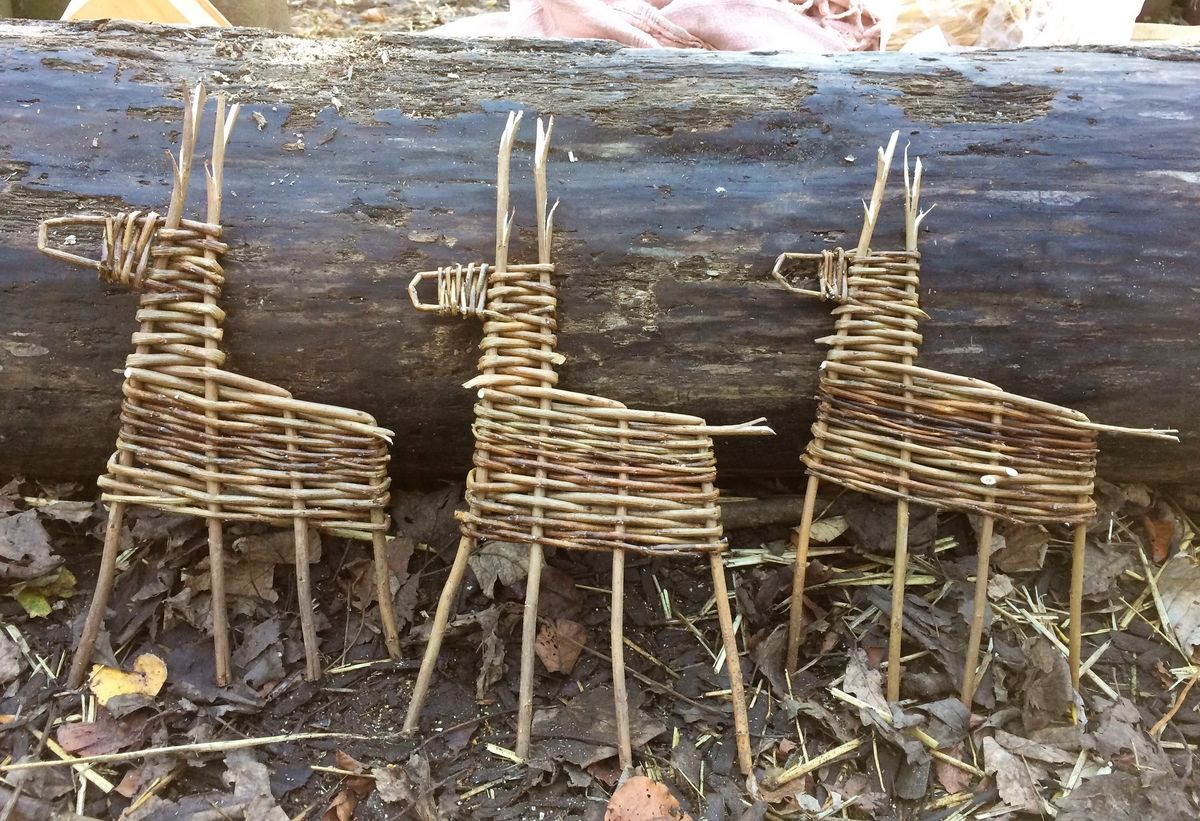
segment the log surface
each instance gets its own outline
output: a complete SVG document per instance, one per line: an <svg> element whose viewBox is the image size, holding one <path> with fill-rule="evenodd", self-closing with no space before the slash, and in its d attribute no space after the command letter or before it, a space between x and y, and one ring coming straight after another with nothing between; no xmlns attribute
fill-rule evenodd
<svg viewBox="0 0 1200 821"><path fill-rule="evenodd" d="M44 217L81 211L163 207L169 194L167 150L179 137L178 83L201 78L245 103L229 151L225 213L229 366L310 399L362 408L397 432L395 465L402 477L460 477L469 463L472 395L459 386L474 373L478 325L413 312L404 291L412 273L452 262L492 261L495 149L507 109L556 115L550 194L561 199L554 256L562 272L560 350L568 356L560 384L646 407L704 415L716 424L766 416L780 436L721 443L722 466L763 476L798 473L823 349L811 341L832 327L827 305L782 293L767 275L777 253L854 245L877 146L896 127L927 164L924 202L937 205L923 235L925 335L920 364L984 378L1007 389L1078 408L1099 422L1183 429L1182 446L1105 437L1101 472L1112 479L1200 480L1200 441L1188 424L1200 394L1199 306L1200 58L1189 52L1131 50L905 55L720 54L625 50L605 43L461 42L409 36L321 41L241 30L188 32L129 25L0 23L0 472L82 479L100 472L117 430L120 372L134 326L135 297L35 252L36 224ZM533 258L528 118L515 166L516 261ZM876 246L901 244L900 189L895 175Z"/></svg>

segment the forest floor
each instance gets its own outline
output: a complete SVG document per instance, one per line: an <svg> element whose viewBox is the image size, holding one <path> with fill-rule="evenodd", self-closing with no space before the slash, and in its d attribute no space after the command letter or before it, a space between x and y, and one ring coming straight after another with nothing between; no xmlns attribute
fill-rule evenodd
<svg viewBox="0 0 1200 821"><path fill-rule="evenodd" d="M201 521L134 508L126 519L117 587L97 661L111 665L80 692L63 689L64 668L94 581L105 516L92 488L14 480L0 487L0 779L0 806L12 801L16 820L72 809L88 818L601 819L621 776L614 750L607 557L550 551L540 606L534 749L525 767L513 755L525 550L494 544L473 560L421 726L414 738L399 734L434 604L458 540L453 514L462 486L396 494L390 564L404 640L405 660L387 661L371 591L369 552L360 544L326 537L312 567L325 678L305 682L288 531L229 526L235 680L231 687L214 687L205 529ZM991 609L980 689L970 713L958 702L975 564L973 525L962 515L913 515L901 702L889 705L883 694L895 506L846 494L820 499L811 555L801 668L788 677L782 661L791 574L790 526L733 531L728 553L758 783L756 796L738 771L710 579L701 563L655 559L629 560L625 621L636 764L664 787L614 819L921 818L1052 816L1062 819L1197 817L1200 668L1189 661L1200 613L1194 495L1104 485L1086 551L1083 703L1075 702L1064 653L1070 533L1039 528L1001 527L988 590ZM86 766L15 770L9 763L94 756L115 756Z"/></svg>
<svg viewBox="0 0 1200 821"><path fill-rule="evenodd" d="M1200 639L1199 494L1102 483L1086 549L1083 693L1071 689L1065 654L1070 535L1065 529L1002 527L996 537L980 687L970 711L958 702L975 570L975 524L962 515L913 512L901 700L890 705L884 696L895 505L839 494L820 499L810 558L801 667L789 676L782 663L792 569L791 522L732 531L727 558L748 700L757 785L738 773L726 678L707 568L697 562L629 559L625 617L635 763L662 787L623 790L613 742L612 678L608 661L609 567L607 557L550 551L540 606L534 750L524 766L513 755L525 563L523 548L492 545L472 563L418 735L399 734L430 617L456 547L461 484L396 492L393 510L398 530L388 556L406 657L386 660L371 586L369 554L360 544L325 537L311 567L325 678L305 682L289 531L229 526L235 682L215 687L205 530L198 520L133 508L125 521L117 587L97 658L101 673L79 692L64 689L65 670L95 579L106 514L93 487L0 478L0 819L422 819L653 819L910 818L931 819L1054 817L1061 821L1199 817L1200 671L1193 652ZM292 3L296 32L312 36L427 28L460 16L504 7L487 2L304 0ZM801 490L765 482L732 489L746 497Z"/></svg>

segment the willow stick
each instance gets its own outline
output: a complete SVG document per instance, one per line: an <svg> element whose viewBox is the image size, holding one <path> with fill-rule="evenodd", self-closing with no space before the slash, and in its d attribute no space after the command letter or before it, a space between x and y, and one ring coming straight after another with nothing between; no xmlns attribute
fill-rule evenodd
<svg viewBox="0 0 1200 821"><path fill-rule="evenodd" d="M460 538L454 562L442 590L423 657L402 729L407 734L418 729L421 712L427 695L454 604L467 570L469 558L474 547L474 540L465 535Z"/></svg>
<svg viewBox="0 0 1200 821"><path fill-rule="evenodd" d="M994 517L985 514L981 522L977 550L977 562L973 605L968 644L964 666L963 682L960 697L967 710L971 709L978 682L979 656L986 608L994 523ZM996 437L1001 433L1003 417L998 411L992 415L992 423ZM998 453L990 458L994 464L1000 459ZM999 478L992 476L992 487ZM988 492L987 498L995 496ZM988 477L984 476L980 481L985 481Z"/></svg>
<svg viewBox="0 0 1200 821"><path fill-rule="evenodd" d="M633 766L629 705L624 657L623 605L625 582L625 551L619 548L612 550L612 590L610 636L618 753L618 759L623 773ZM626 508L623 504L616 507L616 523L614 529L619 538L624 535ZM622 434L617 441L623 446L627 444L628 438L624 433L628 428L628 422L621 420L617 425ZM618 475L621 482L617 494L624 496L627 492L624 484L628 479L628 472L622 471Z"/></svg>
<svg viewBox="0 0 1200 821"><path fill-rule="evenodd" d="M305 679L310 682L319 680L322 672L312 599L308 523L303 515L305 507L303 499L298 497L293 500L293 509L297 514L293 520L294 544L294 563L297 594L297 603L305 656ZM290 455L297 454L294 428L287 428L289 440L287 448ZM304 486L298 476L293 475L290 485L296 491ZM287 412L284 419L294 419L294 414Z"/></svg>
<svg viewBox="0 0 1200 821"><path fill-rule="evenodd" d="M544 529L540 523L544 510L540 500L545 497L546 460L544 448L539 448L532 511L534 522L530 528L529 562L522 639L522 654L519 695L518 730L515 752L522 759L527 759L530 751L533 710L533 690L538 604L543 557L541 541ZM547 232L545 160L548 149L549 131L544 131L539 119L534 169L538 232L539 263L549 264L550 240ZM516 129L520 119L519 112L515 117L510 115L509 126L502 140L502 159L498 179L498 219L501 218L500 208L508 212L509 163ZM504 230L503 246L497 245L497 277L502 279L507 269L507 256L511 218L507 218ZM540 383L544 389L554 386L553 365L544 358L539 368L547 374ZM545 354L553 353L553 344L544 327L540 349ZM540 424L539 438L544 441L550 423L544 416ZM550 273L543 271L539 274L539 284L550 285ZM548 397L539 402L542 412L548 413L552 403Z"/></svg>
<svg viewBox="0 0 1200 821"><path fill-rule="evenodd" d="M208 518L208 532L212 607L212 622L217 685L224 686L231 682L231 658L225 580L225 565L221 505L210 501L209 510L214 514ZM207 191L207 207L206 220L211 224L220 224L225 149L237 116L238 106L232 106L227 126L224 95L217 95L212 160L206 175ZM212 441L220 436L217 411L206 411L205 435ZM218 453L213 447L205 450L206 468L210 475L219 474ZM212 379L205 378L205 399L213 403L220 398L220 385ZM202 87L197 86L193 128L198 127L199 113L203 111L204 95ZM212 498L221 494L221 484L216 478L206 480L206 491ZM205 328L215 329L220 326L212 312L206 312L204 320ZM217 350L218 342L213 334L205 337L205 351ZM216 296L206 291L203 301L206 306L217 306ZM217 260L216 251L209 249L204 252L206 260ZM301 609L302 623L304 606L311 606L311 598ZM311 674L312 661L306 660ZM186 193L186 178L182 187ZM298 540L297 551L301 548Z"/></svg>
<svg viewBox="0 0 1200 821"><path fill-rule="evenodd" d="M968 644L966 653L962 687L960 695L961 701L970 710L977 686L977 678L979 659L987 600L987 590L991 555L994 520L992 516L984 516L981 523L978 541L976 574L973 606Z"/></svg>
<svg viewBox="0 0 1200 821"><path fill-rule="evenodd" d="M811 530L819 484L819 478L814 474L809 474L799 527L793 531L796 545L791 600L789 611L789 626L786 656L786 668L789 672L797 670L803 623L803 605Z"/></svg>
<svg viewBox="0 0 1200 821"><path fill-rule="evenodd" d="M745 777L753 774L753 758L749 737L748 717L737 640L733 625L733 620L722 555L717 552L710 552L709 558L720 630L725 651L727 674L729 678L731 704L734 717L736 747L740 770ZM703 485L706 495L715 489L710 481Z"/></svg>
<svg viewBox="0 0 1200 821"><path fill-rule="evenodd" d="M909 509L906 484L909 474L903 469L898 472L898 483L902 497L897 501L894 568L889 633L889 663L887 679L887 692L889 701L899 701L902 645L903 606L907 576L908 551ZM886 149L880 148L877 153L877 176L869 205L865 205L864 221L856 253L856 262L863 260L870 254L870 244L880 211L883 196L898 136L898 130L892 134ZM905 399L909 397L912 377L904 376ZM901 447L901 459L906 462L910 458L907 448ZM912 365L912 356L905 356L905 365ZM912 411L906 404L906 411ZM909 291L914 291L910 284ZM907 436L902 441L907 442Z"/></svg>
<svg viewBox="0 0 1200 821"><path fill-rule="evenodd" d="M373 559L377 601L379 606L381 624L386 648L390 658L397 660L402 658L402 652L390 581L390 571L387 554L387 535L382 529L377 529L372 534ZM376 506L372 511L372 525L386 525L384 510Z"/></svg>
<svg viewBox="0 0 1200 821"><path fill-rule="evenodd" d="M1075 525L1072 549L1071 580L1069 606L1069 666L1072 686L1077 693L1081 693L1082 616L1082 606L1084 575L1084 563L1087 527L1085 523Z"/></svg>
<svg viewBox="0 0 1200 821"><path fill-rule="evenodd" d="M123 502L113 502L109 507L105 533L102 557L92 601L85 622L71 665L67 680L67 688L76 689L82 686L91 664L95 644L104 621L107 606L115 581L120 544L120 537L126 506Z"/></svg>

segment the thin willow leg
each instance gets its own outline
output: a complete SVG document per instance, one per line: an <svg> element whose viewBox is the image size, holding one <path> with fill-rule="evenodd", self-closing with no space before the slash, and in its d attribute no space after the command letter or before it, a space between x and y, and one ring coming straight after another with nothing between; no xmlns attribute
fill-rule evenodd
<svg viewBox="0 0 1200 821"><path fill-rule="evenodd" d="M403 732L410 732L418 729L420 714L428 691L454 603L466 573L469 558L475 546L474 540L467 536L461 536L455 559L443 588L435 614L430 635L403 726Z"/></svg>
<svg viewBox="0 0 1200 821"><path fill-rule="evenodd" d="M227 601L225 585L225 564L223 542L223 526L221 520L211 516L208 520L208 541L210 568L212 625L214 645L215 671L215 678L217 686L227 686L231 680L231 658L229 634Z"/></svg>
<svg viewBox="0 0 1200 821"><path fill-rule="evenodd" d="M751 775L753 771L753 761L750 743L747 711L736 638L721 554L712 551L709 557L713 580L715 600L726 659L726 669L729 676L738 760L743 775Z"/></svg>
<svg viewBox="0 0 1200 821"><path fill-rule="evenodd" d="M517 742L515 751L521 759L527 759L530 751L533 711L533 690L535 666L535 647L537 627L538 602L543 561L543 552L539 543L532 543L530 547L526 597L524 609L522 639Z"/></svg>
<svg viewBox="0 0 1200 821"><path fill-rule="evenodd" d="M1082 599L1084 575L1084 562L1086 535L1086 524L1078 524L1075 529L1073 542L1069 612L1069 664L1072 686L1077 692L1081 691L1082 610Z"/></svg>
<svg viewBox="0 0 1200 821"><path fill-rule="evenodd" d="M94 593L79 642L73 657L66 685L72 689L81 688L90 667L96 641L105 617L106 609L115 581L117 559L119 551L120 533L126 508L125 503L115 502L110 505L101 562Z"/></svg>
<svg viewBox="0 0 1200 821"><path fill-rule="evenodd" d="M316 633L310 574L307 519L296 516L293 520L294 526L295 556L295 573L297 585L297 598L306 663L305 676L306 680L313 681L320 679L322 672L319 649Z"/></svg>
<svg viewBox="0 0 1200 821"><path fill-rule="evenodd" d="M987 604L987 588L990 569L990 561L994 520L992 516L985 516L982 521L977 551L977 565L973 607L968 645L966 653L961 699L963 704L970 710L977 685L977 675L985 612Z"/></svg>
<svg viewBox="0 0 1200 821"><path fill-rule="evenodd" d="M402 658L402 653L390 583L390 570L387 562L386 535L382 530L377 530L372 533L374 574L376 587L376 594L385 644L390 658L398 659ZM382 509L372 510L372 523L378 525L384 523L385 519Z"/></svg>
<svg viewBox="0 0 1200 821"><path fill-rule="evenodd" d="M618 548L613 551L611 616L610 636L615 708L619 761L623 772L632 767L632 747L628 696L626 684L623 648L623 603L625 579L624 551Z"/></svg>
<svg viewBox="0 0 1200 821"><path fill-rule="evenodd" d="M889 664L887 679L887 697L889 702L899 701L900 695L903 613L905 592L907 577L908 552L909 508L908 499L900 499L897 503L896 547L895 551L888 652Z"/></svg>
<svg viewBox="0 0 1200 821"><path fill-rule="evenodd" d="M789 627L786 660L786 670L791 672L797 669L803 619L803 603L810 536L819 482L818 476L809 475L800 525L795 532L796 550L791 599L789 611Z"/></svg>

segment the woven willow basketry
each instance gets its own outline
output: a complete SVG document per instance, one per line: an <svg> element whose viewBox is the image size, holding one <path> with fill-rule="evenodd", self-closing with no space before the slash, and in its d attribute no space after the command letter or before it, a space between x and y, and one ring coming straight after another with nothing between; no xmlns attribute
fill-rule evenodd
<svg viewBox="0 0 1200 821"><path fill-rule="evenodd" d="M115 578L119 536L126 506L132 504L207 518L217 683L224 685L231 680L222 523L230 521L264 522L294 528L298 598L309 680L321 675L309 577L308 528L373 542L377 592L387 649L396 658L400 652L385 554L390 433L365 412L297 400L284 388L224 370L222 321L226 318L218 303L225 281L221 260L226 251L220 220L225 149L238 112L217 95L212 155L206 175L207 209L203 222L182 217L206 98L202 85L190 92L185 85L183 129L171 200L165 215L147 211L47 219L39 228L39 250L58 259L97 270L104 281L126 286L140 293L133 353L126 359L119 433L115 452L98 482L109 510L103 557L94 596L69 675L69 687L80 687L88 668ZM51 245L51 232L64 229L101 232L99 255L92 259Z"/></svg>

